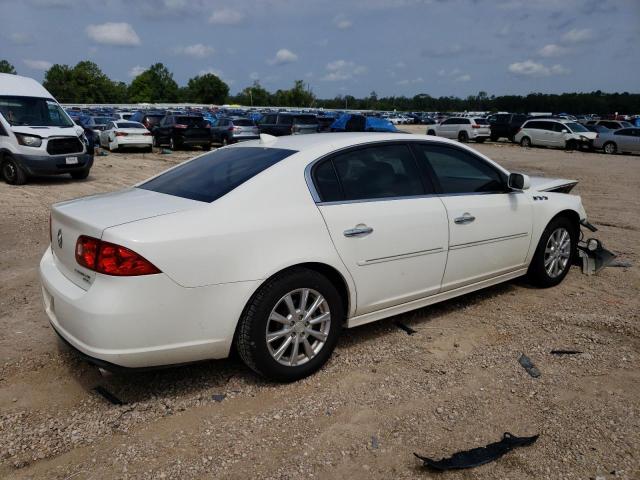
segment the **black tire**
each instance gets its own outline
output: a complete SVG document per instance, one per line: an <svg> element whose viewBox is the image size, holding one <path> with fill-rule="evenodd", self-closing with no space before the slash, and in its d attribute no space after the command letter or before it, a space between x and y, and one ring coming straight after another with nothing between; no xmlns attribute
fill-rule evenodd
<svg viewBox="0 0 640 480"><path fill-rule="evenodd" d="M22 185L26 183L27 179L26 173L14 158L9 155L5 155L1 163L2 169L1 168L3 179L4 177L5 182L11 185Z"/></svg>
<svg viewBox="0 0 640 480"><path fill-rule="evenodd" d="M90 170L91 169L87 168L81 170L70 172L71 177L75 180L83 180L87 178L89 176Z"/></svg>
<svg viewBox="0 0 640 480"><path fill-rule="evenodd" d="M211 143L203 145L203 147L202 147L204 151L210 151L212 147L212 144Z"/></svg>
<svg viewBox="0 0 640 480"><path fill-rule="evenodd" d="M490 139L492 142L496 142L498 141L500 137L493 135L491 135Z"/></svg>
<svg viewBox="0 0 640 480"><path fill-rule="evenodd" d="M508 136L508 140L512 143L517 143L515 142L515 138L514 136L510 136L509 138Z"/></svg>
<svg viewBox="0 0 640 480"><path fill-rule="evenodd" d="M153 153L153 147L151 146L143 150L144 153Z"/></svg>
<svg viewBox="0 0 640 480"><path fill-rule="evenodd" d="M612 155L617 153L617 145L613 142L606 142L603 146L603 152L606 154L610 154Z"/></svg>
<svg viewBox="0 0 640 480"><path fill-rule="evenodd" d="M221 143L221 144L223 147L228 145L229 142L228 141L227 137L223 137Z"/></svg>
<svg viewBox="0 0 640 480"><path fill-rule="evenodd" d="M484 143L486 139L487 138L478 138L474 140L476 141L474 142L479 143Z"/></svg>
<svg viewBox="0 0 640 480"><path fill-rule="evenodd" d="M427 135L436 136L436 134L434 130L431 129L427 131Z"/></svg>
<svg viewBox="0 0 640 480"><path fill-rule="evenodd" d="M303 268L294 268L275 276L264 284L253 296L248 303L240 319L236 334L235 343L238 353L246 365L259 374L272 380L283 382L295 381L310 375L322 367L328 360L337 343L345 316L345 308L336 287L325 277L316 271ZM267 323L272 311L289 292L304 288L313 289L322 295L329 305L330 317L329 330L324 344L318 352L307 362L297 366L287 366L278 362L269 351L266 338Z"/></svg>
<svg viewBox="0 0 640 480"><path fill-rule="evenodd" d="M530 148L531 146L531 140L530 138L525 136L526 137L522 137L520 141L520 146L526 148Z"/></svg>
<svg viewBox="0 0 640 480"><path fill-rule="evenodd" d="M469 139L468 135L466 131L460 131L458 135L458 141L462 143L467 143Z"/></svg>
<svg viewBox="0 0 640 480"><path fill-rule="evenodd" d="M565 149L571 151L576 150L578 149L578 145L576 141L574 140L569 140L566 142Z"/></svg>
<svg viewBox="0 0 640 480"><path fill-rule="evenodd" d="M173 137L170 137L169 146L169 148L173 151L177 150L177 141L176 143Z"/></svg>
<svg viewBox="0 0 640 480"><path fill-rule="evenodd" d="M152 138L152 147L156 147L159 148L161 146L157 136L154 135Z"/></svg>
<svg viewBox="0 0 640 480"><path fill-rule="evenodd" d="M565 277L569 271L577 253L578 232L579 230L575 222L565 216L557 216L547 226L543 232L528 270L527 276L530 282L535 285L542 288L546 288L558 285ZM569 257L566 264L558 275L550 275L545 267L545 262L546 248L551 236L559 229L563 229L567 231L570 239L569 252Z"/></svg>

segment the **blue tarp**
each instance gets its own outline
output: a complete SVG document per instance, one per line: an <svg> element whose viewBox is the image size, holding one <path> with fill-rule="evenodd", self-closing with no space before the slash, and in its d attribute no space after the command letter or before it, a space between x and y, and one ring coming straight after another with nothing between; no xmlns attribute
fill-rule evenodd
<svg viewBox="0 0 640 480"><path fill-rule="evenodd" d="M389 121L385 119L377 117L365 117L361 115L347 114L343 114L333 122L330 127L332 131L363 131L386 132L397 132L396 127ZM362 121L364 118L364 127Z"/></svg>

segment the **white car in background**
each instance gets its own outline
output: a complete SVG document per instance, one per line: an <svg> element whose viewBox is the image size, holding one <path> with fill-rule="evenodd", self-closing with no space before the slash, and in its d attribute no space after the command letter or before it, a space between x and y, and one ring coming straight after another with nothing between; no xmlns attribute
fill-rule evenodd
<svg viewBox="0 0 640 480"><path fill-rule="evenodd" d="M427 130L427 135L439 136L451 139L456 139L460 142L465 143L472 140L478 143L482 143L490 137L490 126L488 120L484 118L479 118L451 117L436 125L430 125Z"/></svg>
<svg viewBox="0 0 640 480"><path fill-rule="evenodd" d="M523 123L520 129L514 137L514 141L523 147L540 146L573 149L581 148L590 149L598 134L589 130L584 126L576 121L561 119L530 119Z"/></svg>
<svg viewBox="0 0 640 480"><path fill-rule="evenodd" d="M96 363L108 367L148 367L227 357L234 346L248 367L272 379L289 382L313 373L328 360L343 327L354 327L422 307L528 274L530 281L542 287L556 286L567 274L576 254L581 224L588 225L580 197L550 190L568 191L576 182L535 178L509 172L475 150L452 141L420 135L373 133L335 133L280 137L268 136L205 153L128 189L54 204L51 211L51 244L39 264L45 307L53 329L69 344Z"/></svg>
<svg viewBox="0 0 640 480"><path fill-rule="evenodd" d="M117 151L120 147L135 148L140 148L150 152L152 151L153 139L151 132L141 123L129 121L111 121L106 125L104 130L100 131L99 138L99 143L102 148L106 148L111 151Z"/></svg>

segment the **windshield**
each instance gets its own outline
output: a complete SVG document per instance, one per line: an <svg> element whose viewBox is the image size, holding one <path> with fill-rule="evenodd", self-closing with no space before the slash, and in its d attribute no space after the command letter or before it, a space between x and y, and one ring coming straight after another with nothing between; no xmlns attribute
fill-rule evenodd
<svg viewBox="0 0 640 480"><path fill-rule="evenodd" d="M565 124L572 132L576 133L589 132L587 128L580 124L575 122L570 122Z"/></svg>
<svg viewBox="0 0 640 480"><path fill-rule="evenodd" d="M64 127L72 127L74 124L68 116L55 100L44 98L16 96L0 96L0 112L10 125L15 126L41 126Z"/></svg>
<svg viewBox="0 0 640 480"><path fill-rule="evenodd" d="M634 126L630 123L625 121L621 121L620 123L623 128L631 128Z"/></svg>

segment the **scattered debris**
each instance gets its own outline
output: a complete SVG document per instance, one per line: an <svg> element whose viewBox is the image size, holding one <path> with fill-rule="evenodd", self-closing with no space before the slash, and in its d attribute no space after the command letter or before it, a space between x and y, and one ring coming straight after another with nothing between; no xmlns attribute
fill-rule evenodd
<svg viewBox="0 0 640 480"><path fill-rule="evenodd" d="M630 268L634 265L629 261L621 260L614 260L608 264L608 267L629 268Z"/></svg>
<svg viewBox="0 0 640 480"><path fill-rule="evenodd" d="M371 445L372 449L378 449L379 447L379 441L377 437L378 436L372 435L371 440Z"/></svg>
<svg viewBox="0 0 640 480"><path fill-rule="evenodd" d="M93 390L111 403L115 405L124 405L125 403L105 388L101 386L97 386L93 388Z"/></svg>
<svg viewBox="0 0 640 480"><path fill-rule="evenodd" d="M580 354L584 353L582 351L574 350L566 350L561 349L557 350L551 350L550 353L554 355L573 355Z"/></svg>
<svg viewBox="0 0 640 480"><path fill-rule="evenodd" d="M173 153L172 150L166 148L162 148L160 151L161 154L171 154Z"/></svg>
<svg viewBox="0 0 640 480"><path fill-rule="evenodd" d="M212 399L216 402L221 402L226 398L226 394L214 394L213 396L212 394Z"/></svg>
<svg viewBox="0 0 640 480"><path fill-rule="evenodd" d="M438 461L413 453L416 457L423 461L423 465L430 468L441 471L456 469L464 469L479 466L496 460L517 447L533 445L539 436L538 434L530 437L517 437L508 432L505 432L501 441L492 443L483 447L478 447L470 450L458 452L447 458Z"/></svg>
<svg viewBox="0 0 640 480"><path fill-rule="evenodd" d="M525 354L521 354L518 361L531 377L536 378L540 377L541 373L535 366L531 360Z"/></svg>
<svg viewBox="0 0 640 480"><path fill-rule="evenodd" d="M415 333L417 333L417 331L399 321L394 321L394 324L399 328L404 331L409 335L411 335Z"/></svg>

